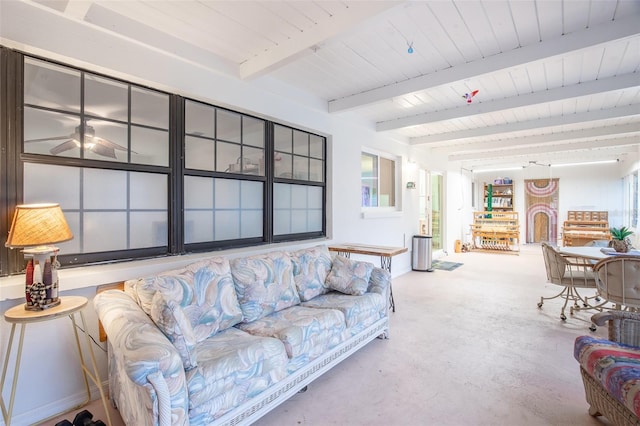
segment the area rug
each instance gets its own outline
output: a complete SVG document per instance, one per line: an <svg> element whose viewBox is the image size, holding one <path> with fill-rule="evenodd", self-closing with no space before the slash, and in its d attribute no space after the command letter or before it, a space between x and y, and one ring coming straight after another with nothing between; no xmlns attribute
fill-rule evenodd
<svg viewBox="0 0 640 426"><path fill-rule="evenodd" d="M436 260L432 262L432 268L441 270L452 271L459 267L463 265L463 263L452 262Z"/></svg>

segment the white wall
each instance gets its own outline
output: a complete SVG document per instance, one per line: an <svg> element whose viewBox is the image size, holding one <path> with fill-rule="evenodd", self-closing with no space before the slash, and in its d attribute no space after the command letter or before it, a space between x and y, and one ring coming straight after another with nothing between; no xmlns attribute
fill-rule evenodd
<svg viewBox="0 0 640 426"><path fill-rule="evenodd" d="M33 7L22 4L3 5L3 15L0 19L0 41L3 45L150 86L284 122L328 136L329 234L328 242L357 242L410 247L411 237L418 229L416 193L406 188L407 163L411 155L423 162L419 154L411 154L406 140L398 140L375 132L373 123L364 123L350 114L330 115L327 111L327 103L266 77L246 82L219 74L212 70L176 59L108 34L92 30L64 18L49 15L27 21L18 14L11 15L12 8ZM68 320L60 319L52 322L32 324L28 326L15 406L13 424L31 423L71 407L83 399L83 388ZM403 179L400 192L404 211L394 216L363 219L360 209L360 154L363 146L401 156L403 165ZM178 266L203 255L196 255L121 264L60 270L61 295L77 294L92 298L97 285L118 281ZM23 276L0 278L0 311L23 303ZM393 258L393 276L410 270L410 252ZM0 344L3 362L11 326L2 319L0 323ZM97 319L91 303L85 311L92 335L97 336ZM106 379L106 362L103 352L96 350L102 376ZM275 247L263 247L246 253L267 250ZM6 380L9 385L13 376L10 372ZM236 250L231 252L236 256L244 252ZM8 385L4 395L9 396Z"/></svg>

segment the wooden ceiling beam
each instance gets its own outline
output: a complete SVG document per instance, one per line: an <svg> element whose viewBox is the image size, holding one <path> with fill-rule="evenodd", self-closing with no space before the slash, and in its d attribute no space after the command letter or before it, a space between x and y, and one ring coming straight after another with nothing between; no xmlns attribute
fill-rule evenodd
<svg viewBox="0 0 640 426"><path fill-rule="evenodd" d="M564 35L558 38L522 47L436 72L409 79L330 101L328 105L329 112L333 113L346 111L394 98L400 96L467 79L557 56L563 55L600 44L630 37L640 34L637 15L625 18Z"/></svg>
<svg viewBox="0 0 640 426"><path fill-rule="evenodd" d="M626 117L640 115L640 111L637 105L633 104L624 107L612 108L585 112L574 114L557 116L538 119L477 128L431 135L413 138L410 139L410 145L419 145L432 144L449 141L466 139L505 133L530 130L534 129L602 120Z"/></svg>

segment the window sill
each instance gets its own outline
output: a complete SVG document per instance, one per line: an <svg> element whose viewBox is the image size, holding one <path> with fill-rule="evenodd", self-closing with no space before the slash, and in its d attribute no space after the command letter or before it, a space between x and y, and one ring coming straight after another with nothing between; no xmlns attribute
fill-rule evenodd
<svg viewBox="0 0 640 426"><path fill-rule="evenodd" d="M362 212L362 218L366 219L389 218L402 217L404 212L396 210L384 210L380 211L376 210L367 210Z"/></svg>

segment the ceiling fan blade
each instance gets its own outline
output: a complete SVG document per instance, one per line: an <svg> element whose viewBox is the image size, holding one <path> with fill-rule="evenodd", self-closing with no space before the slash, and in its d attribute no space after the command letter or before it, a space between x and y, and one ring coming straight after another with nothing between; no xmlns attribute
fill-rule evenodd
<svg viewBox="0 0 640 426"><path fill-rule="evenodd" d="M78 147L77 143L73 140L67 140L67 141L51 149L50 152L53 155L57 155L65 151Z"/></svg>
<svg viewBox="0 0 640 426"><path fill-rule="evenodd" d="M64 135L66 136L51 137L47 138L42 138L26 140L24 141L25 143L32 142L37 142L50 141L68 139L69 137L69 135Z"/></svg>
<svg viewBox="0 0 640 426"><path fill-rule="evenodd" d="M104 145L96 142L94 146L89 149L91 151L99 155L110 158L117 159L116 154L115 156L115 151L113 148L104 146Z"/></svg>
<svg viewBox="0 0 640 426"><path fill-rule="evenodd" d="M127 151L127 148L103 138L99 137L95 137L91 140L98 145L101 145L105 147L109 148L113 150Z"/></svg>

